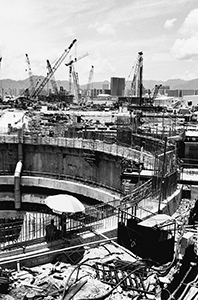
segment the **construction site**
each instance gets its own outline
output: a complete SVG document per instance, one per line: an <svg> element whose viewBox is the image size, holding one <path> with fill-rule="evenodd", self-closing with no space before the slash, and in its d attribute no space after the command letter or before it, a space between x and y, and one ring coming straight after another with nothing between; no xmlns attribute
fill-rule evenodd
<svg viewBox="0 0 198 300"><path fill-rule="evenodd" d="M69 71L69 90L58 89L54 73L65 60L77 40L73 41L53 66L47 59L47 76L35 82L28 54L25 55L27 62L30 84L19 96L3 104L0 121L0 204L0 296L2 300L23 299L60 299L64 300L107 299L135 299L190 300L198 298L197 277L197 226L198 214L195 194L192 198L191 191L183 185L180 177L181 163L179 155L183 144L184 127L176 124L175 118L165 115L164 108L153 105L161 86L157 84L147 97L143 97L142 75L143 53L139 51L135 65L130 95L121 96L115 102L112 97L100 95L102 105L94 104L90 89L93 78L94 66L90 69L85 90L80 89L79 77L74 64L88 54L72 59L65 63ZM73 204L75 199L79 206L74 210L69 208L70 199ZM119 90L125 90L125 81L119 80ZM47 203L51 196L54 200L54 206ZM41 94L45 87L49 94ZM63 197L63 203L58 205L58 200ZM52 91L47 87L50 82ZM72 91L73 79L74 94Z"/></svg>

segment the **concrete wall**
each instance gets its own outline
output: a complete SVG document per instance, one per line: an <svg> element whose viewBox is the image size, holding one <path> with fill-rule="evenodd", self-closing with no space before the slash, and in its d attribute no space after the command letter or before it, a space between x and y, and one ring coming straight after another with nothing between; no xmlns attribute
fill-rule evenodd
<svg viewBox="0 0 198 300"><path fill-rule="evenodd" d="M39 175L45 177L49 177L54 176L58 177L63 176L75 179L85 183L92 182L101 186L105 186L110 189L121 190L121 158L105 153L83 149L67 148L51 145L34 145L22 144L23 158L23 169L22 174L31 174L31 176L35 176ZM0 144L0 171L4 174L13 174L18 160L18 144L11 144L8 143L4 144Z"/></svg>
<svg viewBox="0 0 198 300"><path fill-rule="evenodd" d="M5 174L8 173L14 174L14 169L15 171L16 164L18 161L18 148L17 144L14 144L0 143L0 171L4 171Z"/></svg>
<svg viewBox="0 0 198 300"><path fill-rule="evenodd" d="M82 183L75 182L64 180L57 180L49 178L36 177L26 176L22 176L21 181L21 185L26 187L30 186L31 187L44 188L53 190L59 190L61 194L61 192L67 192L73 194L78 194L88 198L94 199L106 203L116 200L120 199L120 194L115 192L110 191L95 187L82 184ZM39 203L44 205L45 201L46 195L37 197L33 194L25 194L25 192L22 196L22 202ZM4 185L8 185L13 186L14 184L14 180L13 176L0 176L0 186ZM10 192L4 192L0 191L1 200L6 201L14 201L14 193Z"/></svg>
<svg viewBox="0 0 198 300"><path fill-rule="evenodd" d="M119 190L121 187L121 182L120 178L121 170L121 165L119 162L120 158L115 157L101 152L91 151L82 149L68 148L46 145L23 145L23 170L27 171L52 174L64 175L85 181L92 181L98 184L106 185L107 187Z"/></svg>

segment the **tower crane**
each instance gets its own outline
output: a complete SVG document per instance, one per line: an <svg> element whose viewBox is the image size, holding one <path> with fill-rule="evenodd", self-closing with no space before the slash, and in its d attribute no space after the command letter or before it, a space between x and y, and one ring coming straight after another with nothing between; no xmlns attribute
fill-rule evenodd
<svg viewBox="0 0 198 300"><path fill-rule="evenodd" d="M29 92L30 96L35 92L35 88L34 83L32 71L30 61L28 54L25 54L26 58L26 60L28 67L28 72L29 76L30 84Z"/></svg>
<svg viewBox="0 0 198 300"><path fill-rule="evenodd" d="M52 68L52 72L48 73L46 77L43 79L35 90L33 94L32 93L32 98L35 99L39 94L50 79L58 68L63 61L69 53L71 49L73 46L77 41L78 40L74 39L67 49L65 49L63 53L59 59L57 60Z"/></svg>
<svg viewBox="0 0 198 300"><path fill-rule="evenodd" d="M58 95L58 87L55 79L54 74L52 74L50 81L53 89L54 94L57 95ZM53 72L52 68L50 63L48 59L47 61L47 65L48 73L54 73Z"/></svg>
<svg viewBox="0 0 198 300"><path fill-rule="evenodd" d="M69 93L71 93L71 87L72 83L71 85L72 77L72 69L73 63L74 63L87 56L88 54L87 52L81 56L77 57L78 58L71 59L71 55L70 57L70 61L64 65L69 66Z"/></svg>

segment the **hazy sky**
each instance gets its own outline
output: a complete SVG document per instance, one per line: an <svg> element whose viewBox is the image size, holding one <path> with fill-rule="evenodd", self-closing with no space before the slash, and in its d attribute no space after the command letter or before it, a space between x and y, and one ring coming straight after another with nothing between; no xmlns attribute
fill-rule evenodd
<svg viewBox="0 0 198 300"><path fill-rule="evenodd" d="M36 75L47 75L46 60L50 60L52 67L74 39L78 39L76 44L55 73L55 79L68 80L69 69L64 64L69 61L70 55L80 57L88 51L88 55L74 65L79 75L80 85L88 82L89 72L93 64L94 72L93 81L110 80L111 77L123 77L127 79L132 78L138 51L143 51L143 79L166 80L171 78L192 79L198 77L198 0L193 0L0 0L0 53L2 57L0 77L18 80L28 78L27 65L25 56L27 52L31 63L32 73Z"/></svg>

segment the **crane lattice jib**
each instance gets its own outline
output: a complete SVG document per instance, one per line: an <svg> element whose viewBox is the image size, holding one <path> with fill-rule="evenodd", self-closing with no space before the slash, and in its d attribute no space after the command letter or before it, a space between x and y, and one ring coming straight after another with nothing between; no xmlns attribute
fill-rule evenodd
<svg viewBox="0 0 198 300"><path fill-rule="evenodd" d="M53 90L55 94L58 94L58 87L55 80L54 75L53 73L52 76L50 80L50 81L52 85ZM51 65L49 61L50 60L47 60L47 64L48 72L49 73L53 72Z"/></svg>
<svg viewBox="0 0 198 300"><path fill-rule="evenodd" d="M69 66L69 92L71 92L71 87L72 73L72 69L73 63L74 63L87 56L88 55L89 55L87 52L81 56L78 57L73 59L73 61L70 57L70 61L67 63L64 64L67 66Z"/></svg>
<svg viewBox="0 0 198 300"><path fill-rule="evenodd" d="M67 66L69 66L83 58L87 56L88 55L89 55L87 52L86 53L79 57L75 58L71 60L67 63L64 64Z"/></svg>
<svg viewBox="0 0 198 300"><path fill-rule="evenodd" d="M52 69L52 72L47 74L47 75L40 84L35 91L32 96L34 98L36 98L39 94L50 79L55 72L66 57L75 43L76 43L77 39L74 39L70 45L64 52L61 56L56 62Z"/></svg>
<svg viewBox="0 0 198 300"><path fill-rule="evenodd" d="M94 68L94 66L92 66L90 71L89 76L87 87L86 94L87 98L89 96L89 92L92 80L93 76Z"/></svg>
<svg viewBox="0 0 198 300"><path fill-rule="evenodd" d="M34 91L35 93L35 88L34 83L33 76L31 68L31 66L28 54L25 54L28 67L28 72L30 83L30 87L29 89L33 95Z"/></svg>
<svg viewBox="0 0 198 300"><path fill-rule="evenodd" d="M158 85L155 85L151 99L152 97L153 101L157 96L160 88L162 87L162 84Z"/></svg>
<svg viewBox="0 0 198 300"><path fill-rule="evenodd" d="M77 95L75 95L77 99L76 99L79 105L79 87L78 76L76 72L73 63L72 65L72 74L74 83L75 93Z"/></svg>
<svg viewBox="0 0 198 300"><path fill-rule="evenodd" d="M140 52L139 51L138 56L136 60L134 74L131 84L131 89L136 89L136 84L139 74L140 68L142 65L143 61L142 54L144 53Z"/></svg>

